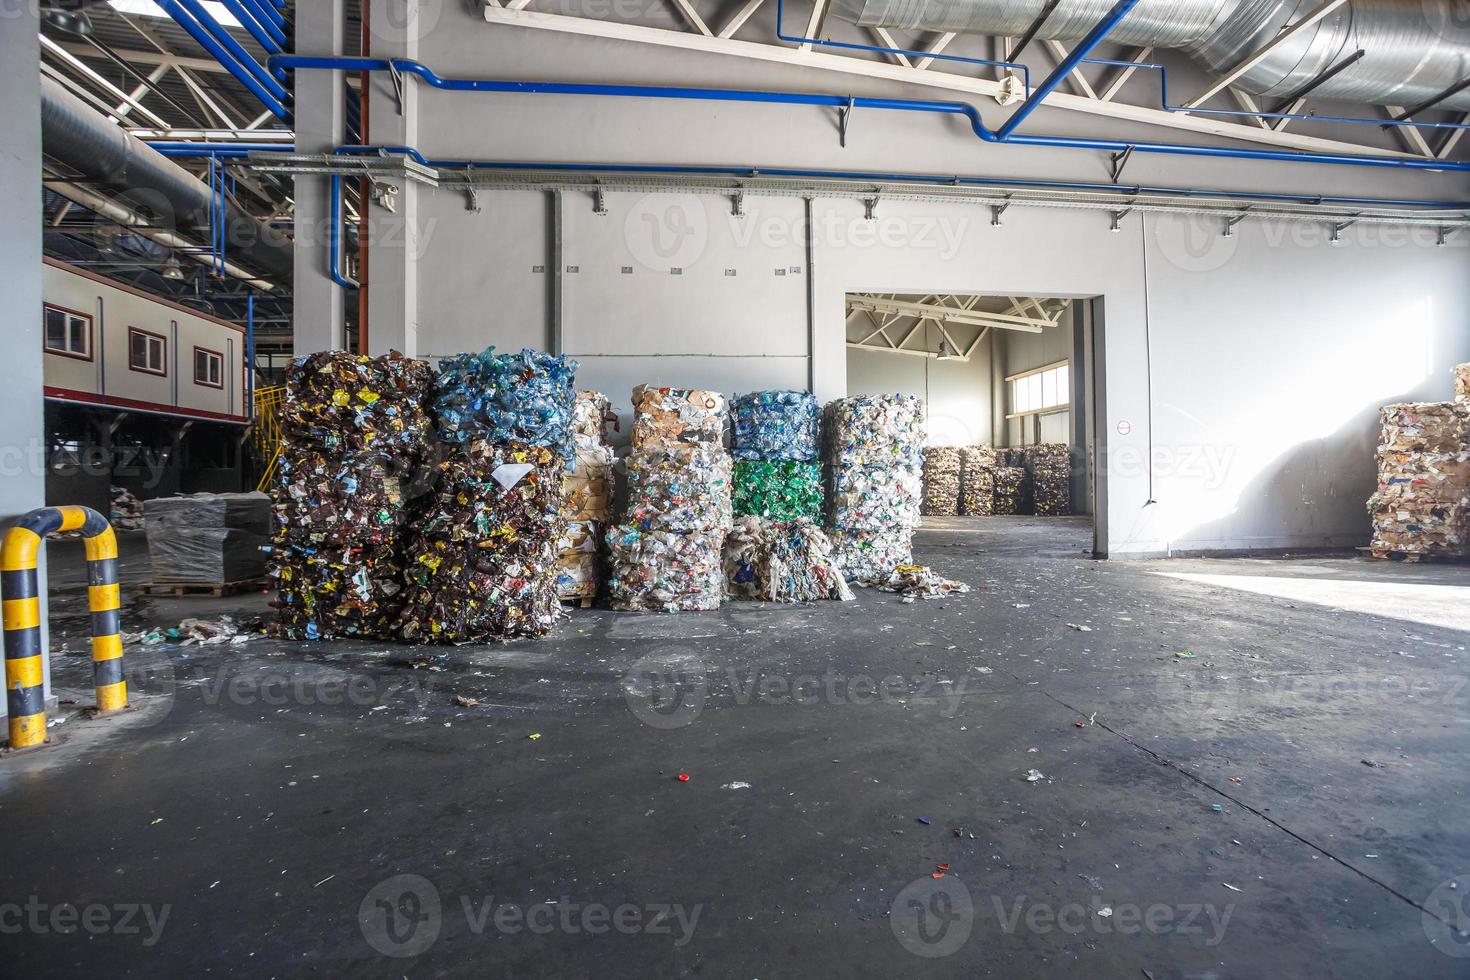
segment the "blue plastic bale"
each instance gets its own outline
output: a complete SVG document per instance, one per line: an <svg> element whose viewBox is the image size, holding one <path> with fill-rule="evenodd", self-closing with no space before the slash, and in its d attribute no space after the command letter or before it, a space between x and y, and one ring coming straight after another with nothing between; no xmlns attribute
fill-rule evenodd
<svg viewBox="0 0 1470 980"><path fill-rule="evenodd" d="M458 443L481 440L496 443L517 442L567 451L570 444L570 429L575 398L575 374L579 362L562 355L557 356L525 348L517 354L495 354L493 346L478 354L461 354L441 360L435 399L437 431L441 442Z"/></svg>
<svg viewBox="0 0 1470 980"><path fill-rule="evenodd" d="M740 460L785 460L806 462L817 459L819 406L813 395L806 391L774 390L755 392L738 396L733 403L733 456Z"/></svg>

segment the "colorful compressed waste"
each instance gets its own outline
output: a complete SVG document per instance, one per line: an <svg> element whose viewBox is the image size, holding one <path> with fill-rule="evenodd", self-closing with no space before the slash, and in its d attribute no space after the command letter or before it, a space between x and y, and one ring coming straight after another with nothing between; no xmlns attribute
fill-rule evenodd
<svg viewBox="0 0 1470 980"><path fill-rule="evenodd" d="M911 531L903 528L889 528L870 531L860 529L850 530L838 528L831 531L829 536L833 546L833 555L848 581L858 584L867 584L882 580L897 566L909 564L913 561Z"/></svg>
<svg viewBox="0 0 1470 980"><path fill-rule="evenodd" d="M829 441L829 458L850 464L904 464L917 468L922 467L922 449L925 432L925 408L923 400L916 395L861 396L835 401L827 406L826 430Z"/></svg>
<svg viewBox="0 0 1470 980"><path fill-rule="evenodd" d="M953 516L958 515L962 484L963 454L958 447L925 447L923 451L923 498L922 513L927 516Z"/></svg>
<svg viewBox="0 0 1470 980"><path fill-rule="evenodd" d="M724 530L681 532L625 524L608 527L606 534L608 557L608 588L610 603L614 609L630 611L705 611L717 609L723 600L725 582L722 558Z"/></svg>
<svg viewBox="0 0 1470 980"><path fill-rule="evenodd" d="M854 529L900 528L910 531L919 524L921 513L922 487L922 470L915 466L836 463L831 472L833 485L830 501L833 526Z"/></svg>
<svg viewBox="0 0 1470 980"><path fill-rule="evenodd" d="M785 603L830 600L848 601L854 598L833 556L831 541L815 522L809 519L774 521L749 516L738 519L726 539L725 554L726 591L731 598Z"/></svg>
<svg viewBox="0 0 1470 980"><path fill-rule="evenodd" d="M606 431L608 423L616 424L616 416L612 413L610 400L603 393L593 390L584 390L577 393L573 406L572 433L573 441L576 446L600 447L607 444Z"/></svg>
<svg viewBox="0 0 1470 980"><path fill-rule="evenodd" d="M913 395L861 396L832 402L826 409L829 461L831 538L836 558L848 580L864 584L888 573L896 565L910 563L912 531L919 523L923 491L924 402Z"/></svg>
<svg viewBox="0 0 1470 980"><path fill-rule="evenodd" d="M562 355L556 356L526 348L516 354L495 354L493 346L478 354L461 354L441 360L434 402L438 437L446 443L463 443L476 440L560 448L569 447L575 400L574 383L577 362Z"/></svg>
<svg viewBox="0 0 1470 980"><path fill-rule="evenodd" d="M729 528L732 516L730 458L722 451L700 448L668 448L635 451L627 457L628 499L626 522L648 528L686 532Z"/></svg>
<svg viewBox="0 0 1470 980"><path fill-rule="evenodd" d="M632 445L634 449L671 449L697 447L723 450L726 415L726 402L722 393L702 390L641 385L633 388L632 401L634 414Z"/></svg>
<svg viewBox="0 0 1470 980"><path fill-rule="evenodd" d="M790 390L769 390L739 395L731 404L732 428L732 454L736 460L785 460L809 462L817 458L819 409L816 399L810 392Z"/></svg>
<svg viewBox="0 0 1470 980"><path fill-rule="evenodd" d="M1462 557L1470 555L1470 441L1470 407L1460 402L1391 404L1381 409L1382 432L1377 454L1378 484L1367 504L1374 532L1370 546L1375 557Z"/></svg>
<svg viewBox="0 0 1470 980"><path fill-rule="evenodd" d="M504 445L475 441L460 446L438 465L437 486L410 542L404 575L407 585L402 616L402 637L409 642L481 642L519 636L539 636L551 631L560 613L557 585L557 545L566 527L562 496L563 469L559 453L552 448L513 443Z"/></svg>
<svg viewBox="0 0 1470 980"><path fill-rule="evenodd" d="M1031 500L1033 513L1040 516L1055 516L1071 514L1071 477L1070 446L1064 443L1030 445L1023 450L1024 465L1029 477L1031 488Z"/></svg>
<svg viewBox="0 0 1470 980"><path fill-rule="evenodd" d="M819 519L822 513L823 495L822 469L819 463L792 461L761 461L737 460L734 466L732 504L736 515L747 515L777 520L791 520L801 518Z"/></svg>
<svg viewBox="0 0 1470 980"><path fill-rule="evenodd" d="M428 404L433 376L427 364L392 353L375 359L336 351L297 357L288 371L278 478L272 492L274 526L267 571L276 581L278 627L286 636L309 639L360 636L391 636L401 604L402 536L410 524L409 479L420 463L429 438Z"/></svg>
<svg viewBox="0 0 1470 980"><path fill-rule="evenodd" d="M926 599L971 592L970 587L964 583L942 577L926 566L908 564L895 567L887 576L874 583L873 587L881 591L899 593L904 603L911 603L918 599Z"/></svg>
<svg viewBox="0 0 1470 980"><path fill-rule="evenodd" d="M597 598L603 579L601 552L603 529L610 520L614 488L613 451L605 442L607 422L611 416L610 401L600 392L585 390L577 394L574 409L573 433L574 453L572 468L564 482L564 512L569 522L557 546L557 590L560 598L587 600Z"/></svg>
<svg viewBox="0 0 1470 980"><path fill-rule="evenodd" d="M990 516L994 511L994 469L996 465L996 452L991 446L971 446L961 449L963 463L960 508L962 514L976 516Z"/></svg>
<svg viewBox="0 0 1470 980"><path fill-rule="evenodd" d="M992 470L993 482L993 513L997 515L1013 515L1025 512L1026 471L1023 467L999 466Z"/></svg>

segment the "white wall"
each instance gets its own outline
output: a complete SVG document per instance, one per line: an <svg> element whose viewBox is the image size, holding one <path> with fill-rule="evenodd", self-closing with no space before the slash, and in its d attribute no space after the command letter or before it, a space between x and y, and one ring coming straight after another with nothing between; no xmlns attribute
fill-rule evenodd
<svg viewBox="0 0 1470 980"><path fill-rule="evenodd" d="M1112 235L1105 212L1013 207L997 229L981 207L883 199L871 223L856 200L815 197L812 262L806 261L798 199L746 196L746 218L732 218L724 195L610 194L608 215L593 215L591 195L573 191L563 198L563 297L563 346L585 362L580 379L626 403L627 389L641 380L738 390L811 384L824 401L848 391L842 296L851 291L1100 297L1098 462L1106 481L1097 522L1104 552L1116 555L1206 549L1354 544L1365 541L1375 406L1398 397L1446 397L1451 363L1470 358L1468 242L1385 241L1367 224L1348 229L1339 248L1316 226L1245 221L1225 240L1215 222L1131 214ZM416 143L428 156L495 160L807 167L1106 180L1106 154L981 144L959 119L859 110L844 149L837 146L835 113L822 108L443 92L410 83L407 115L399 117L386 79L374 76L373 141ZM546 195L530 192L483 193L474 215L459 192L406 189L394 217L374 208L374 221L411 232L373 247L373 343L421 353L550 343L548 263ZM446 76L660 83L946 98L954 94L793 67L485 24L461 5L443 4L423 36L375 38L374 54L415 56ZM1134 155L1125 179L1163 185L1422 198L1465 198L1470 187L1463 175L1406 175L1376 170ZM1026 125L1027 132L1190 140L1184 134L1043 109ZM771 32L767 9L743 33Z"/></svg>

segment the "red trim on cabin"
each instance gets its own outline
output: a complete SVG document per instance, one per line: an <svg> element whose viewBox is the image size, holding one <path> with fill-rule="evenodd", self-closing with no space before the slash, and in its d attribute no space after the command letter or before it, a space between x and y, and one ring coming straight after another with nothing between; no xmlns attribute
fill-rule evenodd
<svg viewBox="0 0 1470 980"><path fill-rule="evenodd" d="M136 372L158 377L168 377L168 348L169 338L164 335L129 325L127 343L127 365L129 370ZM163 369L156 371L150 368L137 366L133 362L133 350L132 339L135 334L144 335L159 340L162 345L162 355Z"/></svg>
<svg viewBox="0 0 1470 980"><path fill-rule="evenodd" d="M50 386L45 386L44 395L47 399L143 412L241 424L248 422L248 418L241 415L233 415L205 410L172 406L160 403L110 396L99 395L94 393Z"/></svg>
<svg viewBox="0 0 1470 980"><path fill-rule="evenodd" d="M95 325L94 319L91 314L69 308L53 303L43 301L43 352L47 354L90 362L94 361ZM46 328L45 315L50 309L84 319L87 325L87 351L86 355L68 351L55 349L46 345Z"/></svg>
<svg viewBox="0 0 1470 980"><path fill-rule="evenodd" d="M244 327L200 310L186 306L162 297L48 256L43 256L43 263L139 297L162 306L168 307L192 316L200 318L235 331L243 335L245 331Z"/></svg>

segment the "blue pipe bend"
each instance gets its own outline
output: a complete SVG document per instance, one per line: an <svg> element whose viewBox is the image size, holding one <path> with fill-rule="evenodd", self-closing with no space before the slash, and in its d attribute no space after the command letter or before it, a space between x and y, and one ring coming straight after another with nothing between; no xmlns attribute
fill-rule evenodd
<svg viewBox="0 0 1470 980"><path fill-rule="evenodd" d="M392 69L416 76L430 86L441 90L492 93L553 94L803 105L836 108L853 107L965 116L976 136L986 143L1084 149L1118 152L1129 149L1141 153L1443 172L1470 172L1470 162L1208 146L1204 145L1015 134L1002 135L986 127L978 110L967 102L873 98L776 91L747 91L704 88L442 78L426 65L409 59L280 55L270 58L271 66L292 69L384 72Z"/></svg>

